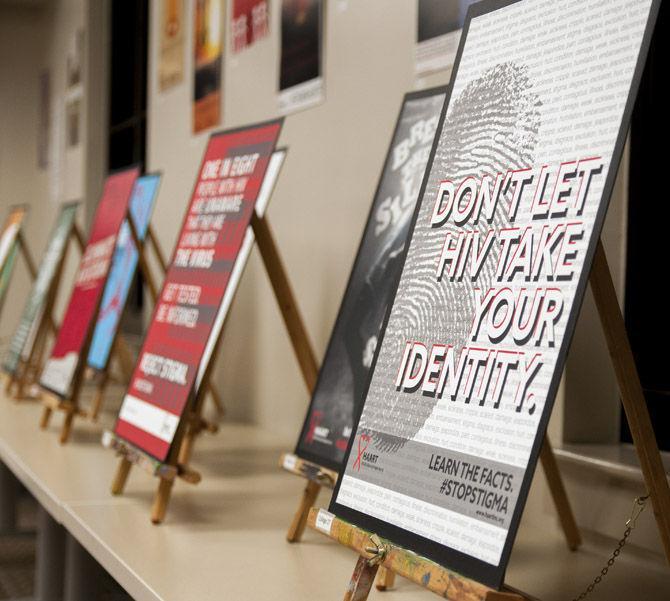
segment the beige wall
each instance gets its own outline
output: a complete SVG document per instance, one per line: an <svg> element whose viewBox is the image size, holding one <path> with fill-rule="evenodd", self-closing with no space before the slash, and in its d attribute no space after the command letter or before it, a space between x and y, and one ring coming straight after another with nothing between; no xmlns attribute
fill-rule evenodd
<svg viewBox="0 0 670 601"><path fill-rule="evenodd" d="M97 200L106 163L104 131L106 98L106 74L104 68L104 29L107 1L101 0L90 4L85 0L52 0L25 5L0 3L0 215L2 220L8 206L16 202L26 202L31 206L25 228L29 247L36 261L40 259L61 202L80 199L83 203L78 218L84 228ZM19 261L1 320L0 333L3 343L13 334L31 284L24 265ZM50 144L48 169L38 169L37 162L39 91L39 75L45 69L50 73ZM85 32L85 45L81 89L67 91L66 76L66 56L79 29ZM67 99L74 95L81 97L80 145L68 150L65 143L65 108ZM70 252L57 307L57 315L61 315L70 292L70 284L78 259L78 252ZM97 27L90 36L92 27Z"/></svg>
<svg viewBox="0 0 670 601"><path fill-rule="evenodd" d="M38 75L42 62L44 24L37 10L20 10L0 4L0 222L4 222L9 205L20 203L29 203L32 215L28 218L26 230L30 235L32 253L38 256L43 247L38 242L44 234L43 221L48 221L49 210L46 199L47 185L47 174L36 169L37 155L37 108ZM29 284L25 265L20 259L16 264L14 275L0 321L0 339L4 342L13 333ZM45 219L35 218L35 212L46 211Z"/></svg>

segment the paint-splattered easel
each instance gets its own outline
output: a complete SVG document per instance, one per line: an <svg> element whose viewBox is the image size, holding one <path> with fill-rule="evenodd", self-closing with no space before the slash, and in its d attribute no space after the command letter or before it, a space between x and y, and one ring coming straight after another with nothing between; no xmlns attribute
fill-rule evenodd
<svg viewBox="0 0 670 601"><path fill-rule="evenodd" d="M589 279L618 384L622 403L640 463L642 474L652 506L668 563L670 563L670 489L653 429L633 355L603 246L598 240ZM342 520L322 509L311 508L308 517L308 525L356 551L359 556L344 597L345 601L363 601L367 599L378 569L383 568L390 574L398 574L429 590L453 601L519 601L530 598L522 593L508 589L498 591L457 573ZM548 467L542 459L546 472Z"/></svg>
<svg viewBox="0 0 670 601"><path fill-rule="evenodd" d="M307 480L295 514L288 529L286 537L289 542L300 542L312 508L322 487L333 489L337 481L338 476L337 472L301 458L292 453L286 453L281 456L280 465L284 469ZM579 548L582 542L581 537L558 466L553 449L546 436L540 455L542 465L568 548L573 551ZM392 587L394 582L394 573L381 568L376 586L380 590L385 590Z"/></svg>

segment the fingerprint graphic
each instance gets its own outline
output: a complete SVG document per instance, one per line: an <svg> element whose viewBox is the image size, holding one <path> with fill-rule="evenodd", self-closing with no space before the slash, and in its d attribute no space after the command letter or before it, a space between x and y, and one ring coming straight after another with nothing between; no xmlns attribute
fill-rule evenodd
<svg viewBox="0 0 670 601"><path fill-rule="evenodd" d="M538 136L541 104L525 65L507 62L492 67L467 85L461 94L452 101L440 138L394 307L385 336L369 398L361 418L360 429L372 432L374 447L392 453L400 448L422 428L438 399L415 392L411 397L395 390L393 384L406 340L421 340L430 345L436 342L451 343L458 352L465 345L474 312L474 287L485 289L492 284L498 257L498 248L495 244L475 283L465 276L461 282L435 279L437 261L447 231L461 231L452 222L435 229L429 225L440 181L451 178L456 184L468 176L481 177L533 165ZM500 229L508 225L507 215L499 206L492 226L482 219L479 224L467 223L467 230L479 229L482 241L488 228Z"/></svg>

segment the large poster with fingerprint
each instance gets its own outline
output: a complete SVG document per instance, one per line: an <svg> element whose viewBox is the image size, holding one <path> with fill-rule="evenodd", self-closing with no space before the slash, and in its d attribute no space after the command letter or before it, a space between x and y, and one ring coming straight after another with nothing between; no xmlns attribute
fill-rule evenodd
<svg viewBox="0 0 670 601"><path fill-rule="evenodd" d="M74 379L85 364L86 356L81 354L87 349L105 283L109 272L118 234L126 214L134 183L139 175L139 167L133 166L113 173L107 176L100 201L93 219L89 238L79 265L71 295L59 330L50 355L43 368L39 382L42 387L62 397L69 397Z"/></svg>
<svg viewBox="0 0 670 601"><path fill-rule="evenodd" d="M354 415L362 400L381 325L401 267L401 259L421 184L434 139L438 121L445 97L445 90L440 88L409 94L404 99L360 245L332 334L329 342L296 450L298 456L332 469L338 469L344 456L353 424Z"/></svg>
<svg viewBox="0 0 670 601"><path fill-rule="evenodd" d="M139 255L132 238L129 226L126 219L121 227L114 252L112 263L105 287L88 357L88 365L95 369L102 370L106 368L122 315L136 271ZM142 176L136 180L130 200L129 210L139 238L143 242L148 229L161 177L157 172Z"/></svg>
<svg viewBox="0 0 670 601"><path fill-rule="evenodd" d="M470 7L451 89L416 212L399 284L386 321L363 404L330 510L352 522L488 585L500 586L539 453L614 182L658 4L652 0L611 0L576 4L570 8L552 0L484 1Z"/></svg>

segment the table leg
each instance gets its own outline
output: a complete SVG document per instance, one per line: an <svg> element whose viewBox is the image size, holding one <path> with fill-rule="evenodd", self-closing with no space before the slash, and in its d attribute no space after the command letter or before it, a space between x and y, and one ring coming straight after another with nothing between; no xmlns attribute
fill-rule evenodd
<svg viewBox="0 0 670 601"><path fill-rule="evenodd" d="M73 536L68 535L66 545L66 560L64 601L88 601L99 599L101 595L101 586L104 574L103 568Z"/></svg>
<svg viewBox="0 0 670 601"><path fill-rule="evenodd" d="M65 530L59 523L55 521L45 509L40 506L38 510L38 528L36 554L35 587L35 601L63 601L65 555Z"/></svg>
<svg viewBox="0 0 670 601"><path fill-rule="evenodd" d="M15 476L4 464L0 462L0 533L11 533L16 531L17 502L19 486Z"/></svg>

